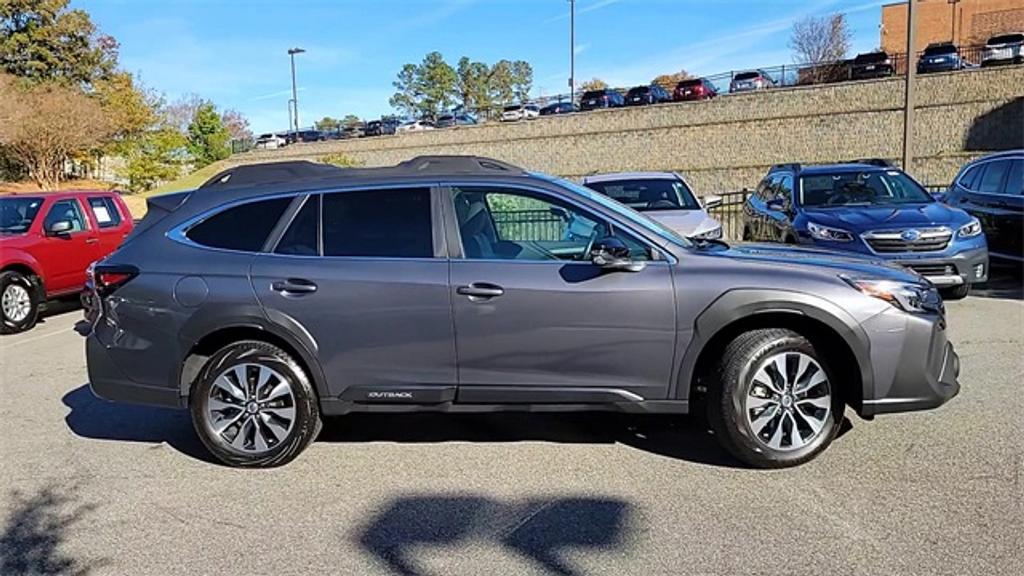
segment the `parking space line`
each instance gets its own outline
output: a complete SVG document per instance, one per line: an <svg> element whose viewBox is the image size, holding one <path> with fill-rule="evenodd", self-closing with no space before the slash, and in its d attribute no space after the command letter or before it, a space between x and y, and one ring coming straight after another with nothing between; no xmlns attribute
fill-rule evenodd
<svg viewBox="0 0 1024 576"><path fill-rule="evenodd" d="M69 327L63 327L63 328L43 334L34 335L29 338L9 343L3 341L4 348L8 348L41 340L54 335L63 334L72 329Z"/></svg>

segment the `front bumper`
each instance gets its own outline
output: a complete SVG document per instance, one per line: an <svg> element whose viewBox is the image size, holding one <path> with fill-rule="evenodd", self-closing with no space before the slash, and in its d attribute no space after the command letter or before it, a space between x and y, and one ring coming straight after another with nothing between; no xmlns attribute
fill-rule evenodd
<svg viewBox="0 0 1024 576"><path fill-rule="evenodd" d="M951 287L966 284L974 284L986 282L988 278L989 268L989 259L987 247L980 247L951 254L934 256L930 255L924 255L920 257L899 257L889 260L919 273L939 288Z"/></svg>
<svg viewBox="0 0 1024 576"><path fill-rule="evenodd" d="M894 309L878 315L863 324L871 343L871 358L874 375L873 389L863 400L861 415L867 417L881 414L931 409L940 406L958 394L960 388L957 380L960 369L960 360L951 343L947 341L945 319L938 315L910 315Z"/></svg>

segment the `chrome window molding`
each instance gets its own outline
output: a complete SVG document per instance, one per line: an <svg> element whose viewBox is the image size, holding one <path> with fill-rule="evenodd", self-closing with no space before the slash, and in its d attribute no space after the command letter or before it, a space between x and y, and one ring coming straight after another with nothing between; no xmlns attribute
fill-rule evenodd
<svg viewBox="0 0 1024 576"><path fill-rule="evenodd" d="M978 159L962 168L956 177L953 185L973 194L979 194L988 196L1011 197L1019 197L1024 196L1024 194L1010 194L995 192L984 192L965 186L962 181L967 172L971 170L988 164L993 162L1002 161L1012 162L1015 161L1024 161L1024 154L1016 155L1011 155L989 158Z"/></svg>

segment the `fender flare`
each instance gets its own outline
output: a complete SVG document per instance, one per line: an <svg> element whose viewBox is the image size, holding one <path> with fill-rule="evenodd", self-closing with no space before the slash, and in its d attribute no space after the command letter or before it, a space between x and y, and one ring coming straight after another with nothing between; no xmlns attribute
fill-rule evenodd
<svg viewBox="0 0 1024 576"><path fill-rule="evenodd" d="M870 359L870 341L860 324L845 310L831 301L809 293L777 289L748 289L742 288L727 291L705 308L694 320L692 338L682 357L671 398L689 400L691 386L700 354L716 335L737 321L761 314L774 313L791 314L813 319L828 327L844 341L854 356L859 366L862 386L862 398L873 398L874 380Z"/></svg>
<svg viewBox="0 0 1024 576"><path fill-rule="evenodd" d="M46 300L45 280L42 272L42 268L37 260L28 252L19 248L3 249L4 255L3 265L0 270L5 270L13 266L24 267L29 269L36 279L36 285L38 300L41 302Z"/></svg>
<svg viewBox="0 0 1024 576"><path fill-rule="evenodd" d="M288 317L273 319L269 318L262 308L255 304L233 307L226 312L222 305L211 305L209 313L197 312L180 329L180 358L176 365L172 381L179 386L185 361L193 347L208 336L217 332L235 329L247 329L265 332L284 342L299 355L299 359L309 371L309 375L320 398L329 398L326 378L316 354L318 347L311 335L296 322Z"/></svg>

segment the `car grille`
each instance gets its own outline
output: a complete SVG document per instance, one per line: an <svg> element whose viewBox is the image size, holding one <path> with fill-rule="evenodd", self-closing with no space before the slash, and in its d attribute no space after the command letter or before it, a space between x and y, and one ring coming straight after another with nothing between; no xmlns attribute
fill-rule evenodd
<svg viewBox="0 0 1024 576"><path fill-rule="evenodd" d="M943 251L948 245L952 237L952 232L946 228L932 228L930 229L912 229L877 231L870 232L863 235L864 240L874 252L882 254L892 253L921 252Z"/></svg>
<svg viewBox="0 0 1024 576"><path fill-rule="evenodd" d="M951 276L956 274L956 266L943 264L922 264L918 265L914 264L907 267L920 275L928 277L943 276Z"/></svg>

